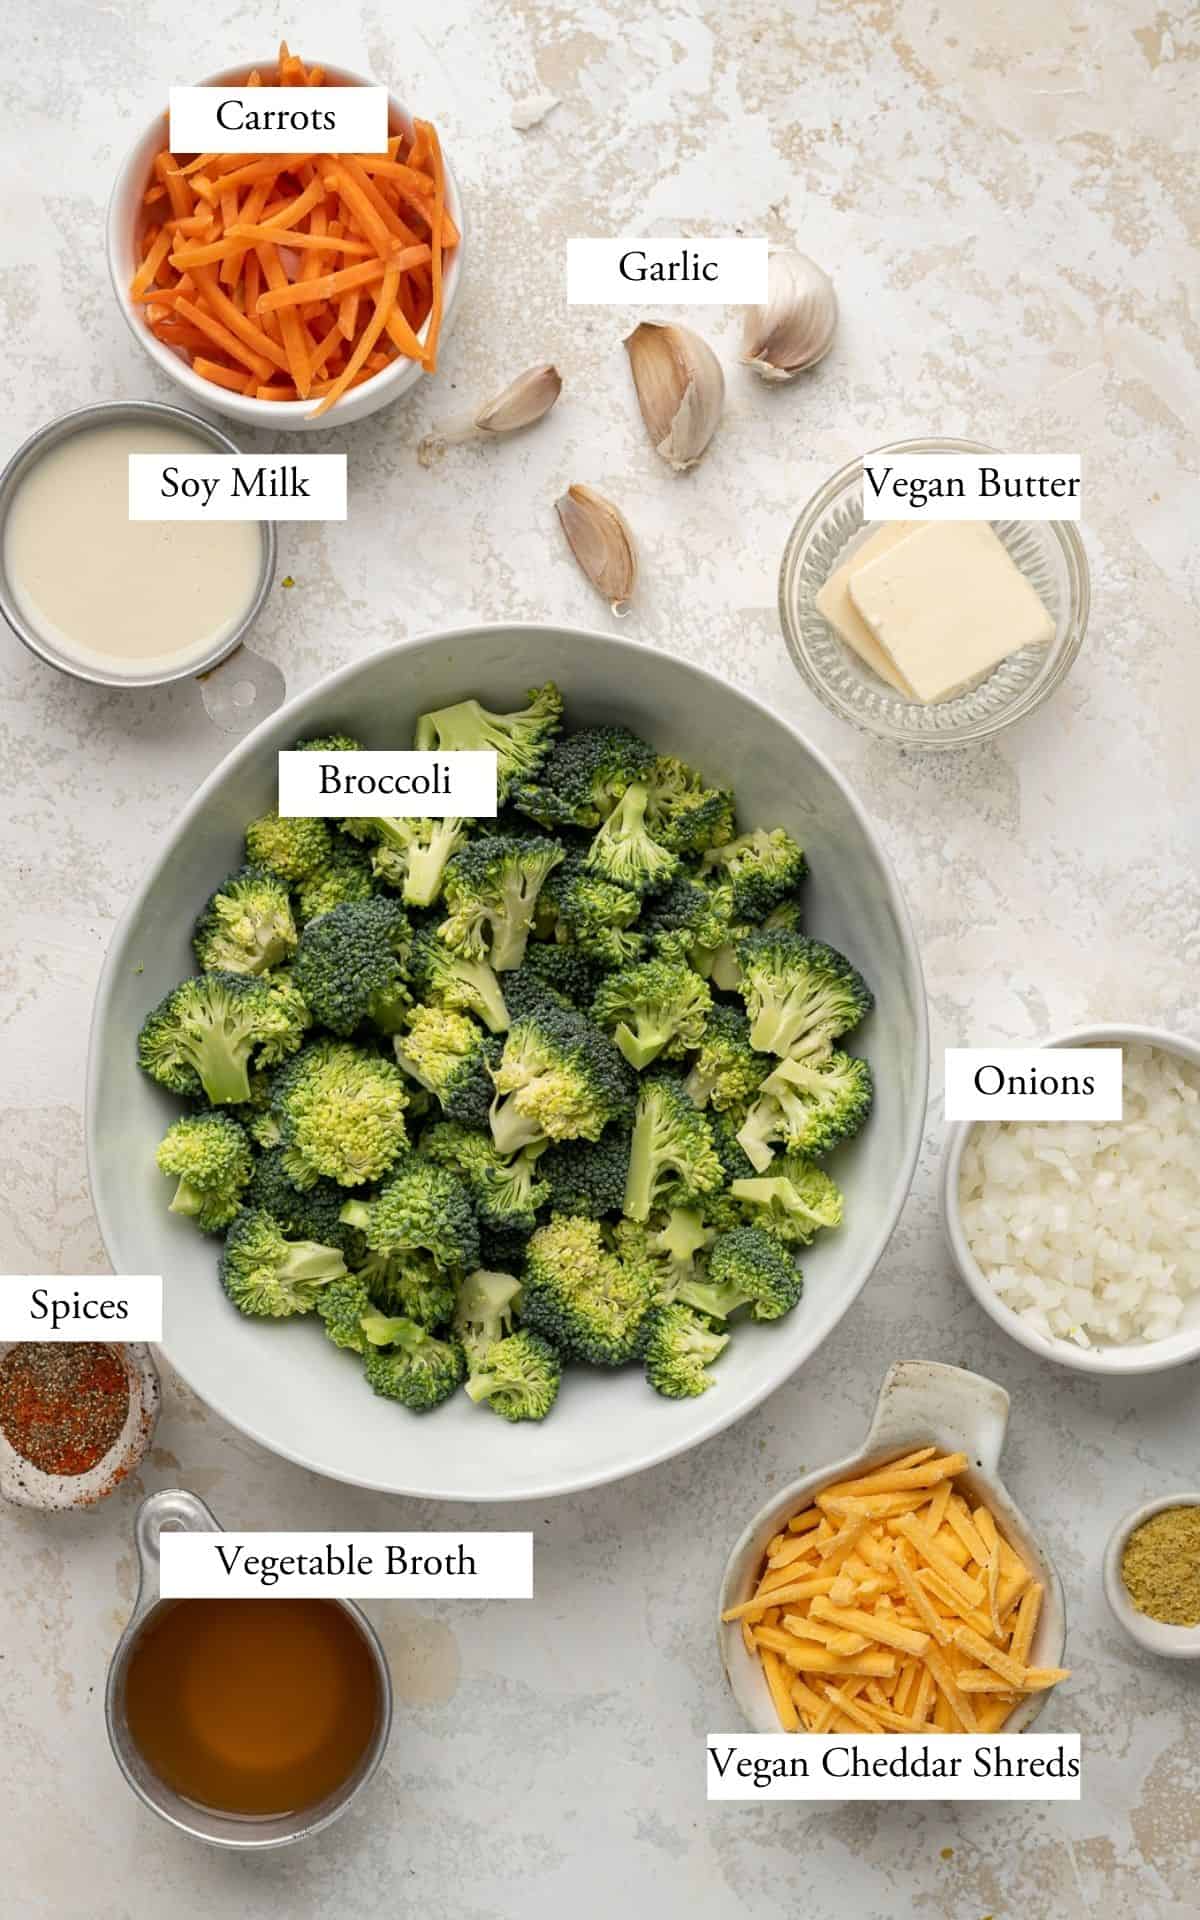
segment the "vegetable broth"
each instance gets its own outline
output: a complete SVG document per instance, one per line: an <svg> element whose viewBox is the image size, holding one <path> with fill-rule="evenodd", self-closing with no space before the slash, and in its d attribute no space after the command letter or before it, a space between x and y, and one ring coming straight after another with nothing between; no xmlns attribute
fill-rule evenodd
<svg viewBox="0 0 1200 1920"><path fill-rule="evenodd" d="M135 1643L125 1677L125 1711L131 1737L151 1770L185 1799L216 1811L251 1816L276 1816L313 1806L348 1779L365 1753L378 1723L379 1684L370 1648L344 1608L327 1600L193 1599L168 1603L153 1615Z"/></svg>
<svg viewBox="0 0 1200 1920"><path fill-rule="evenodd" d="M4 567L17 607L30 626L72 661L127 674L131 681L157 676L209 658L235 631L257 594L262 562L262 541L257 522L128 519L128 459L131 454L212 454L213 447L194 433L158 422L129 420L83 428L49 448L23 475L13 497L4 533Z"/></svg>

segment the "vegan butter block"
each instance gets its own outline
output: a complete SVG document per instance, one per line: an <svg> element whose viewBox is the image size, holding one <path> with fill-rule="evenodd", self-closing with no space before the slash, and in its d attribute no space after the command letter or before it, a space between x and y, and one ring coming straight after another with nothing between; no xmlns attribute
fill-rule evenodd
<svg viewBox="0 0 1200 1920"><path fill-rule="evenodd" d="M874 637L920 702L942 700L1025 646L1048 643L1055 633L1053 620L988 523L938 521L921 527L852 571L848 583L850 600Z"/></svg>
<svg viewBox="0 0 1200 1920"><path fill-rule="evenodd" d="M815 606L843 641L882 679L907 698L912 698L912 690L868 627L852 601L849 589L850 576L864 565L890 549L916 529L921 523L889 522L879 528L829 578L816 596Z"/></svg>

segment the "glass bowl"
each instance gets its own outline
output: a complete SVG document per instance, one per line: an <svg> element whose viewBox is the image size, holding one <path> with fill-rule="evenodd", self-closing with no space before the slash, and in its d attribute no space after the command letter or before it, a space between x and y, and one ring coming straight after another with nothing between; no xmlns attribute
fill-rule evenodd
<svg viewBox="0 0 1200 1920"><path fill-rule="evenodd" d="M1022 648L971 685L946 700L927 705L903 697L879 678L837 635L814 604L827 579L879 524L863 522L861 456L843 467L813 496L794 526L785 549L779 578L779 612L785 639L796 668L825 706L856 726L904 747L936 750L962 747L991 736L1038 707L1062 681L1079 651L1086 629L1090 600L1088 565L1076 523L1061 521L994 521L992 527L1055 621L1055 635L1050 645ZM891 443L863 456L998 452L980 443L953 438L928 438Z"/></svg>

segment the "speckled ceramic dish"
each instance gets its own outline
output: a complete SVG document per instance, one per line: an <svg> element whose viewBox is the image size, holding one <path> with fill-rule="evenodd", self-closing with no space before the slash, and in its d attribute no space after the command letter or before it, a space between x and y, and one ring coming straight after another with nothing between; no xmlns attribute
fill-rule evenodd
<svg viewBox="0 0 1200 1920"><path fill-rule="evenodd" d="M1086 630L1090 600L1089 571L1077 525L1063 521L995 521L994 530L1055 621L1055 636L1048 646L1028 647L1010 656L984 677L950 699L926 705L902 696L882 680L842 641L816 607L816 597L831 575L877 529L862 518L862 457L837 471L807 504L788 539L781 567L777 602L785 639L797 669L825 706L858 727L907 748L940 749L963 747L989 737L1038 707L1062 681L1079 650ZM929 438L899 442L873 450L869 456L997 452L969 440Z"/></svg>
<svg viewBox="0 0 1200 1920"><path fill-rule="evenodd" d="M1178 1626L1159 1621L1135 1608L1122 1576L1122 1559L1127 1542L1137 1528L1158 1513L1175 1508L1200 1506L1200 1491L1185 1491L1162 1496L1127 1513L1112 1532L1106 1550L1103 1569L1105 1594L1113 1616L1129 1637L1143 1650L1165 1658L1187 1660L1200 1659L1200 1625Z"/></svg>
<svg viewBox="0 0 1200 1920"><path fill-rule="evenodd" d="M113 1345L124 1359L129 1385L129 1408L122 1431L107 1454L83 1475L53 1475L41 1471L16 1451L0 1430L0 1496L16 1504L46 1511L59 1511L93 1505L113 1491L139 1463L150 1444L158 1418L160 1403L160 1380L148 1347L140 1344L103 1343ZM0 1341L0 1359L19 1343Z"/></svg>
<svg viewBox="0 0 1200 1920"><path fill-rule="evenodd" d="M1053 1562L1000 1478L999 1464L1007 1429L1010 1406L1009 1394L998 1384L967 1371L933 1362L907 1361L892 1366L884 1380L870 1426L861 1447L848 1456L795 1481L777 1493L749 1523L729 1555L718 1599L717 1644L730 1687L749 1727L756 1732L779 1733L779 1723L759 1662L746 1648L738 1622L725 1623L720 1615L750 1598L768 1543L792 1515L804 1508L823 1487L853 1475L864 1474L888 1460L931 1443L944 1452L964 1452L972 1464L963 1477L970 1491L990 1507L1002 1531L1044 1587L1044 1598L1034 1636L1030 1665L1061 1667L1066 1637L1064 1590ZM1048 1692L1029 1693L1014 1709L1002 1731L1028 1731L1044 1707Z"/></svg>
<svg viewBox="0 0 1200 1920"><path fill-rule="evenodd" d="M311 1469L385 1491L433 1498L505 1501L561 1494L622 1477L682 1452L738 1420L813 1355L864 1286L892 1232L911 1181L924 1123L928 1057L926 1009L917 947L895 876L865 812L834 767L778 715L691 664L623 638L555 627L508 624L442 633L376 651L301 695L238 746L194 796L160 848L110 947L96 1003L89 1064L87 1132L92 1194L105 1241L117 1271L165 1273L169 1292L165 1353L195 1391L253 1439ZM877 1001L854 1041L874 1069L877 1094L869 1124L833 1163L847 1202L845 1222L805 1251L805 1299L784 1322L740 1327L709 1391L688 1401L667 1401L648 1388L639 1370L570 1369L552 1416L540 1425L506 1423L472 1406L462 1393L430 1415L416 1419L367 1389L358 1366L306 1318L267 1324L237 1315L217 1282L217 1246L170 1212L154 1149L179 1107L136 1068L135 1038L147 1010L193 966L189 938L199 903L240 860L245 824L276 802L277 750L307 735L346 730L376 748L408 742L417 714L474 695L499 710L520 706L529 687L557 680L573 725L621 722L735 787L744 822L787 826L806 847L811 867L805 908L811 931L862 962Z"/></svg>

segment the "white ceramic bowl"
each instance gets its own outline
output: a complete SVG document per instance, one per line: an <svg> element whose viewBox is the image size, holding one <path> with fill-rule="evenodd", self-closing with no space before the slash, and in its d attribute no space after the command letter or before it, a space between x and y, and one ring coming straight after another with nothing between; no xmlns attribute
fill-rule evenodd
<svg viewBox="0 0 1200 1920"><path fill-rule="evenodd" d="M153 336L128 294L137 262L135 245L140 226L142 198L149 181L153 161L166 139L166 116L160 112L132 148L117 173L108 204L106 230L108 266L114 294L131 333L148 356L191 400L263 431L325 430L367 417L410 390L423 376L419 365L399 358L370 380L353 388L316 421L312 419L317 401L275 402L234 394L196 375L180 355ZM446 204L460 232L460 242L445 258L441 342L447 339L461 282L466 238L461 199L451 165L443 152ZM195 84L206 86L237 85L256 64L264 73L275 66L274 57L259 62L244 61ZM350 86L376 84L358 73L322 62L331 85ZM411 114L389 93L389 131L412 133ZM424 342L428 323L417 336Z"/></svg>
<svg viewBox="0 0 1200 1920"><path fill-rule="evenodd" d="M963 1478L971 1493L991 1507L1002 1532L1045 1588L1031 1653L1031 1665L1061 1667L1066 1637L1065 1601L1057 1570L999 1476L999 1463L1008 1423L1010 1399L1003 1387L971 1372L933 1362L911 1361L892 1365L883 1383L872 1420L861 1447L845 1458L800 1479L773 1495L743 1532L728 1558L718 1600L717 1628L719 1652L730 1687L749 1727L757 1732L778 1734L779 1722L758 1660L747 1651L738 1622L724 1623L720 1614L749 1600L769 1540L824 1487L931 1443L944 1452L965 1452L972 1464ZM1016 1707L1002 1730L1007 1733L1029 1730L1050 1694L1032 1693Z"/></svg>
<svg viewBox="0 0 1200 1920"><path fill-rule="evenodd" d="M195 1392L253 1438L314 1471L388 1491L446 1498L502 1500L557 1494L619 1478L690 1448L742 1416L813 1354L864 1285L890 1237L911 1181L923 1128L929 1044L918 951L895 877L864 813L831 765L775 714L690 664L617 637L546 627L511 625L466 629L390 647L338 672L270 718L234 750L191 800L155 858L111 945L96 1001L89 1066L87 1130L93 1200L115 1269L166 1276L164 1351ZM806 1297L780 1325L741 1326L708 1393L683 1403L650 1392L639 1372L569 1371L557 1408L543 1425L509 1425L471 1406L463 1395L423 1419L412 1418L366 1389L358 1365L305 1320L266 1325L238 1316L215 1279L218 1246L169 1213L153 1151L178 1106L136 1069L134 1040L145 1013L192 965L189 934L200 903L240 860L244 825L276 800L276 750L305 735L345 729L375 747L406 745L417 714L472 694L499 708L521 706L527 689L551 677L560 683L573 724L620 721L736 786L743 820L790 827L809 851L811 927L863 965L878 1002L854 1043L873 1063L879 1093L869 1126L832 1163L848 1198L844 1227L820 1238L805 1260Z"/></svg>
<svg viewBox="0 0 1200 1920"><path fill-rule="evenodd" d="M960 1167L963 1151L975 1122L957 1122L949 1127L940 1176L940 1204L944 1234L961 1276L981 1306L1005 1332L1036 1355L1078 1371L1107 1375L1135 1375L1167 1370L1200 1356L1200 1297L1188 1303L1180 1330L1162 1340L1082 1348L1069 1341L1048 1339L1003 1302L976 1262L962 1225L959 1198ZM1200 1066L1200 1045L1180 1036L1146 1027L1107 1024L1075 1030L1044 1042L1049 1047L1064 1047L1149 1045L1174 1054L1196 1066Z"/></svg>
<svg viewBox="0 0 1200 1920"><path fill-rule="evenodd" d="M102 1343L114 1346L124 1362L129 1388L129 1405L125 1423L109 1451L86 1472L72 1475L47 1473L34 1466L12 1447L5 1435L0 1431L0 1497L12 1503L45 1511L60 1511L91 1506L108 1496L138 1466L152 1440L160 1410L161 1388L150 1347L142 1343ZM0 1360L19 1342L0 1342Z"/></svg>
<svg viewBox="0 0 1200 1920"><path fill-rule="evenodd" d="M1121 1574L1122 1557L1129 1537L1141 1524L1159 1512L1174 1508L1200 1506L1200 1491L1187 1491L1160 1497L1133 1510L1120 1521L1110 1537L1104 1559L1103 1574L1106 1597L1115 1619L1134 1642L1146 1651L1162 1657L1187 1660L1200 1658L1200 1624L1188 1627L1167 1624L1142 1613L1133 1604Z"/></svg>

